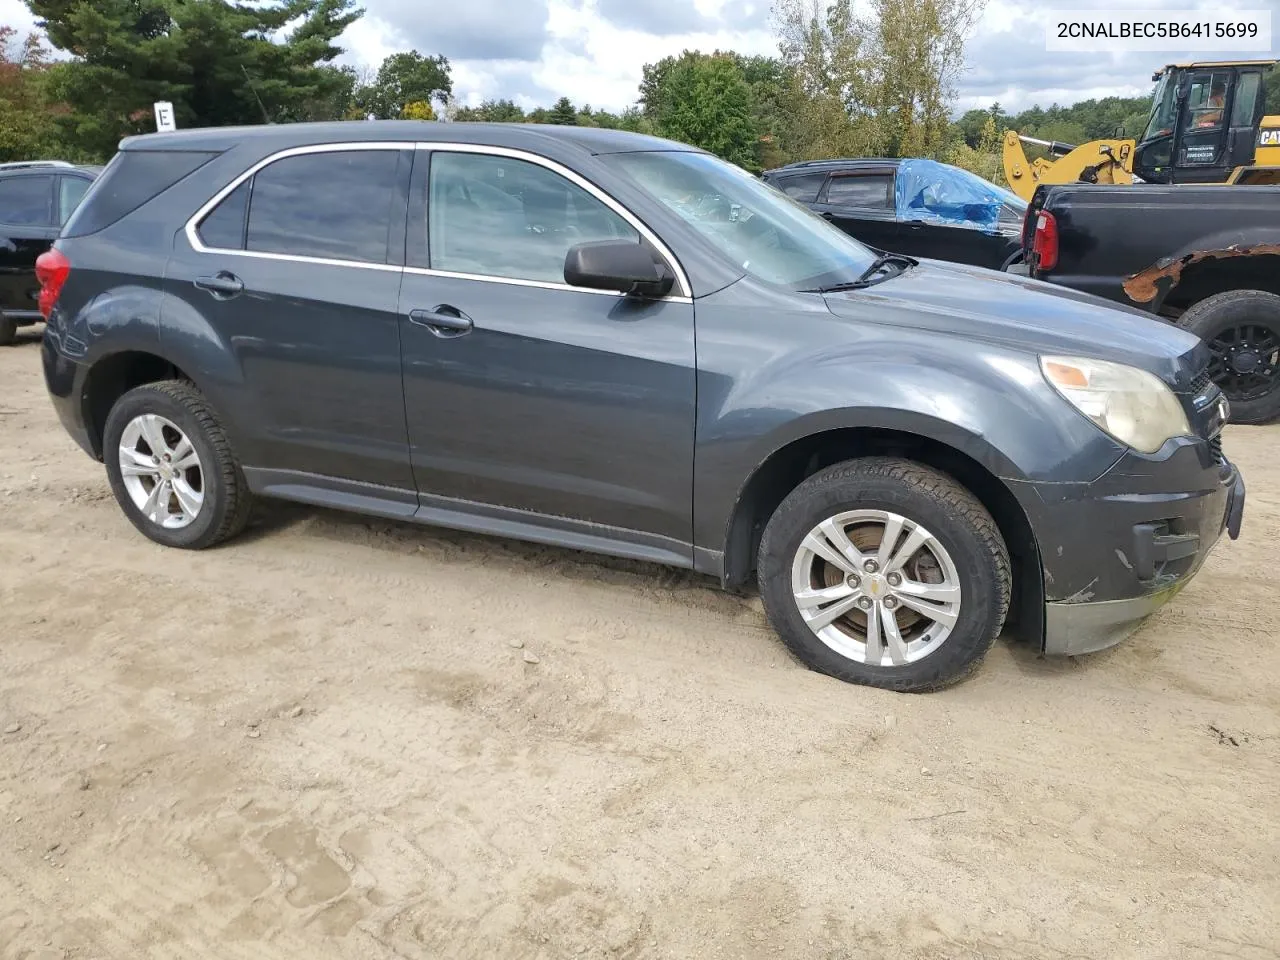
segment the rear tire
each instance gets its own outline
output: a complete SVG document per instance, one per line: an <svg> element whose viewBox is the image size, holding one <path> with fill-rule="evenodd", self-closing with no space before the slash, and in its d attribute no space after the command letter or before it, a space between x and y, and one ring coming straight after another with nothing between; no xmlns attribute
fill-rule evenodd
<svg viewBox="0 0 1280 960"><path fill-rule="evenodd" d="M17 321L0 315L0 346L6 346L14 343L18 326Z"/></svg>
<svg viewBox="0 0 1280 960"><path fill-rule="evenodd" d="M868 458L839 463L804 480L779 506L765 528L757 560L759 588L768 620L794 654L811 669L845 681L904 692L929 692L958 682L978 667L1003 626L1010 605L1011 571L1007 548L992 517L971 493L943 473L907 460Z"/></svg>
<svg viewBox="0 0 1280 960"><path fill-rule="evenodd" d="M1195 304L1180 316L1178 324L1207 342L1214 353L1210 374L1231 403L1231 422L1245 424L1265 424L1280 416L1280 296L1258 290L1234 290L1209 297Z"/></svg>
<svg viewBox="0 0 1280 960"><path fill-rule="evenodd" d="M110 485L123 511L138 530L161 545L186 549L205 549L241 533L248 521L253 501L242 471L222 427L203 395L186 381L163 381L134 388L119 398L109 414L104 431L103 450Z"/></svg>

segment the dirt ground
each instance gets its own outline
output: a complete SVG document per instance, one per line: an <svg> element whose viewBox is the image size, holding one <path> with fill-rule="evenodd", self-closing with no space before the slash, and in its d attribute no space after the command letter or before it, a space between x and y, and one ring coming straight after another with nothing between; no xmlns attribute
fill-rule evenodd
<svg viewBox="0 0 1280 960"><path fill-rule="evenodd" d="M908 697L845 685L798 667L766 627L757 601L725 596L694 575L287 505L271 505L243 539L210 553L168 552L138 536L112 501L104 475L60 430L43 391L36 330L0 355L0 949L3 960L587 957L630 958L1264 958L1280 956L1280 627L1275 575L1280 559L1280 428L1232 428L1225 445L1251 485L1242 541L1223 541L1196 582L1119 649L1055 663L1002 641L973 680L941 694Z"/></svg>

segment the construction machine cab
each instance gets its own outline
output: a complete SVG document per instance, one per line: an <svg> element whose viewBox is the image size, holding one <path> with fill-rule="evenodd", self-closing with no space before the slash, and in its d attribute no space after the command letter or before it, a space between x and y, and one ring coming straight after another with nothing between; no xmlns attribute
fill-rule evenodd
<svg viewBox="0 0 1280 960"><path fill-rule="evenodd" d="M1272 60L1171 64L1152 75L1156 85L1151 115L1134 151L1132 172L1141 181L1160 183L1222 183L1233 179L1234 171L1254 167L1265 103L1264 73L1278 61Z"/></svg>

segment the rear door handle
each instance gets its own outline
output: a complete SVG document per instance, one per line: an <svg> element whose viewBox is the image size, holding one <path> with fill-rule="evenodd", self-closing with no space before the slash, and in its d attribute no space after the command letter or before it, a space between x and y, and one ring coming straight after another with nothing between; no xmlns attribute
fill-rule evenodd
<svg viewBox="0 0 1280 960"><path fill-rule="evenodd" d="M412 323L426 327L436 336L447 338L464 335L473 329L473 322L470 318L455 308L447 304L437 306L431 310L416 309L410 312L409 318Z"/></svg>
<svg viewBox="0 0 1280 960"><path fill-rule="evenodd" d="M195 286L210 293L217 299L229 299L238 295L244 290L243 281L232 273L225 271L221 271L212 277L199 277L194 282Z"/></svg>

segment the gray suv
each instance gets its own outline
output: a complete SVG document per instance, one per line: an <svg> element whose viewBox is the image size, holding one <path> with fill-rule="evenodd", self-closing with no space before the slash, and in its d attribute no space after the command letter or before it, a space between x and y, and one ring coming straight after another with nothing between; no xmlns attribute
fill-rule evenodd
<svg viewBox="0 0 1280 960"><path fill-rule="evenodd" d="M1112 644L1188 582L1223 531L1238 536L1245 487L1219 445L1229 408L1207 376L1208 348L1176 327L1071 291L988 270L874 252L739 168L681 144L608 130L397 121L182 131L127 139L41 263L46 384L66 430L105 467L120 508L143 534L171 548L209 548L243 529L254 497L281 498L694 569L734 589L756 580L771 624L804 664L844 680L906 691L935 689L969 674L1005 626L1049 655L1083 653Z"/></svg>

